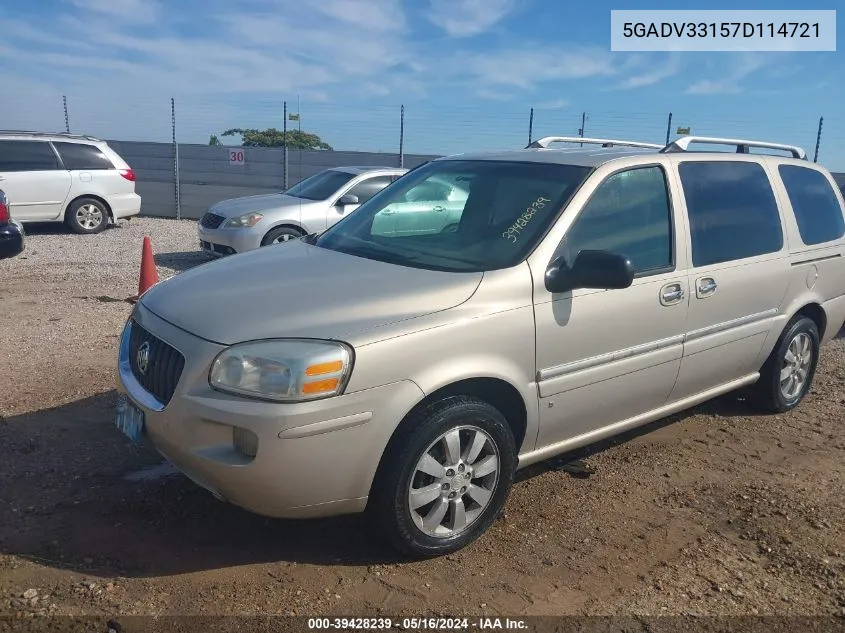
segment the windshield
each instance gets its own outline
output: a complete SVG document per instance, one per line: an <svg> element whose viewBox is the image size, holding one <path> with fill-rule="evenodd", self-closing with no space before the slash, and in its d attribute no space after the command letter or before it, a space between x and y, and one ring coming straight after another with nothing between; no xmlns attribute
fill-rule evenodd
<svg viewBox="0 0 845 633"><path fill-rule="evenodd" d="M326 170L303 180L283 193L289 196L312 200L324 200L330 197L334 194L344 185L354 178L354 174L343 171L333 170Z"/></svg>
<svg viewBox="0 0 845 633"><path fill-rule="evenodd" d="M317 246L354 255L415 267L456 272L477 272L510 267L522 261L533 249L591 170L587 167L527 162L440 160L421 167L398 179L351 214L324 232L315 242Z"/></svg>

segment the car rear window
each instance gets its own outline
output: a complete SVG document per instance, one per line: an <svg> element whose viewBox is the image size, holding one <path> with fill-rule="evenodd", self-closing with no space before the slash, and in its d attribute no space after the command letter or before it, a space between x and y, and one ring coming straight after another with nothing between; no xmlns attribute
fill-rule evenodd
<svg viewBox="0 0 845 633"><path fill-rule="evenodd" d="M355 174L337 170L325 170L305 179L284 192L287 195L312 200L325 200L334 194L343 186L354 178Z"/></svg>
<svg viewBox="0 0 845 633"><path fill-rule="evenodd" d="M779 171L795 215L802 241L807 245L814 245L839 239L845 235L845 220L841 206L833 188L827 178L820 171L794 165L780 165Z"/></svg>
<svg viewBox="0 0 845 633"><path fill-rule="evenodd" d="M54 152L47 141L22 140L0 140L0 172L50 171L59 169L58 160Z"/></svg>
<svg viewBox="0 0 845 633"><path fill-rule="evenodd" d="M99 148L93 145L79 143L57 142L53 142L54 147L56 148L66 169L71 170L93 170L114 169L114 165Z"/></svg>

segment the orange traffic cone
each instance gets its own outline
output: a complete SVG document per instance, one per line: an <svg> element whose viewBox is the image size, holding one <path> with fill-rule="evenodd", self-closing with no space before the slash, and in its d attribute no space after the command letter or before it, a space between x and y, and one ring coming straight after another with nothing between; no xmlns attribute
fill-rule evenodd
<svg viewBox="0 0 845 633"><path fill-rule="evenodd" d="M141 263L139 281L138 294L126 300L133 303L137 302L140 296L152 286L158 283L159 279L152 249L151 241L149 237L145 236L143 242Z"/></svg>

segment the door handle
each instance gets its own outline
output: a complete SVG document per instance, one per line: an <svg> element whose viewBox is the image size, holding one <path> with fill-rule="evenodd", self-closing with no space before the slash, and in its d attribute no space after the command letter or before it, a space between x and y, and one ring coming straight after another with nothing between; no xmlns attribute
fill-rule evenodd
<svg viewBox="0 0 845 633"><path fill-rule="evenodd" d="M697 280L697 297L702 298L713 295L717 289L717 284L715 279L708 277Z"/></svg>
<svg viewBox="0 0 845 633"><path fill-rule="evenodd" d="M660 289L660 300L662 305L667 306L674 305L682 301L685 295L683 287L680 283L675 282L667 285Z"/></svg>
<svg viewBox="0 0 845 633"><path fill-rule="evenodd" d="M382 215L391 215L395 214L395 211L394 210L386 209L381 212Z"/></svg>
<svg viewBox="0 0 845 633"><path fill-rule="evenodd" d="M443 212L446 210L445 207L439 206L433 207L433 209L436 212Z"/></svg>

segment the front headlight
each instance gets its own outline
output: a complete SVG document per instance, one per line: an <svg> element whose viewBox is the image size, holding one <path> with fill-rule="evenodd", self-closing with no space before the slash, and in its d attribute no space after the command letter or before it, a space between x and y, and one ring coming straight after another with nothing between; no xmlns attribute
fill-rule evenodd
<svg viewBox="0 0 845 633"><path fill-rule="evenodd" d="M249 213L244 215L230 219L225 222L224 227L234 228L247 227L251 227L257 224L264 217L263 214L257 213Z"/></svg>
<svg viewBox="0 0 845 633"><path fill-rule="evenodd" d="M339 342L302 339L272 339L234 345L220 353L213 361L209 375L209 382L212 388L220 391L243 396L282 402L298 402L330 397L341 394L346 386L352 369L353 356L351 348Z"/></svg>

